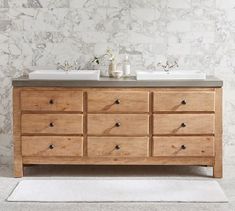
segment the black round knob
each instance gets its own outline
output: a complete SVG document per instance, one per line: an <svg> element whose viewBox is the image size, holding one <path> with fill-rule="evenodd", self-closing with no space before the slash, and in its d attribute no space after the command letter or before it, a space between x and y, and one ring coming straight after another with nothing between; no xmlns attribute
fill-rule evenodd
<svg viewBox="0 0 235 211"><path fill-rule="evenodd" d="M186 149L186 147L187 146L183 145L182 144L181 149L185 150L183 149Z"/></svg>
<svg viewBox="0 0 235 211"><path fill-rule="evenodd" d="M52 121L49 125L50 127L54 127L54 123Z"/></svg>
<svg viewBox="0 0 235 211"><path fill-rule="evenodd" d="M55 147L55 145L51 144L50 146L49 144L49 149L54 149Z"/></svg>
<svg viewBox="0 0 235 211"><path fill-rule="evenodd" d="M118 146L117 144L115 147L116 150L119 150L120 148L119 144Z"/></svg>
<svg viewBox="0 0 235 211"><path fill-rule="evenodd" d="M186 127L186 125L187 124L183 123L182 122L181 127Z"/></svg>
<svg viewBox="0 0 235 211"><path fill-rule="evenodd" d="M120 127L121 125L120 121L119 123L118 121L115 125L116 127Z"/></svg>
<svg viewBox="0 0 235 211"><path fill-rule="evenodd" d="M182 105L186 105L187 104L186 100L182 100L181 103Z"/></svg>
<svg viewBox="0 0 235 211"><path fill-rule="evenodd" d="M120 104L121 103L119 99L118 98L115 102L115 104Z"/></svg>
<svg viewBox="0 0 235 211"><path fill-rule="evenodd" d="M54 100L52 99L50 99L49 104L54 104Z"/></svg>

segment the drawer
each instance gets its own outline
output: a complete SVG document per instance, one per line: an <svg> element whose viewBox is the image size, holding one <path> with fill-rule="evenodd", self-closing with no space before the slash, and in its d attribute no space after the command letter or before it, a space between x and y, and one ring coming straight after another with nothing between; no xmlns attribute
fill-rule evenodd
<svg viewBox="0 0 235 211"><path fill-rule="evenodd" d="M145 135L149 134L149 115L145 114L89 114L88 117L88 134L91 135L129 135L133 136L138 135Z"/></svg>
<svg viewBox="0 0 235 211"><path fill-rule="evenodd" d="M154 137L153 140L153 156L214 156L214 138L212 137Z"/></svg>
<svg viewBox="0 0 235 211"><path fill-rule="evenodd" d="M92 92L88 92L88 112L99 112L103 113L107 112L127 112L131 113L133 112L140 113L144 113L149 112L149 93L144 91L100 91L94 92L90 91Z"/></svg>
<svg viewBox="0 0 235 211"><path fill-rule="evenodd" d="M83 138L81 137L77 137L71 136L73 137L65 136L62 137L58 136L23 136L22 139L22 155L25 156L78 156L82 156L83 152Z"/></svg>
<svg viewBox="0 0 235 211"><path fill-rule="evenodd" d="M21 125L23 134L82 134L83 132L83 115L81 114L23 114L22 117L22 123Z"/></svg>
<svg viewBox="0 0 235 211"><path fill-rule="evenodd" d="M83 110L83 93L80 91L60 91L62 90L54 91L43 91L39 90L41 91L22 91L21 94L21 107L23 111L78 111L82 112Z"/></svg>
<svg viewBox="0 0 235 211"><path fill-rule="evenodd" d="M214 118L214 114L155 114L154 117L154 134L163 134L161 135L168 134L174 135L187 134L214 134L214 130L215 130L214 126L215 122Z"/></svg>
<svg viewBox="0 0 235 211"><path fill-rule="evenodd" d="M88 137L88 156L91 157L147 157L149 154L149 141L148 137Z"/></svg>
<svg viewBox="0 0 235 211"><path fill-rule="evenodd" d="M155 112L180 111L215 111L215 93L212 91L160 91L154 93L154 110Z"/></svg>

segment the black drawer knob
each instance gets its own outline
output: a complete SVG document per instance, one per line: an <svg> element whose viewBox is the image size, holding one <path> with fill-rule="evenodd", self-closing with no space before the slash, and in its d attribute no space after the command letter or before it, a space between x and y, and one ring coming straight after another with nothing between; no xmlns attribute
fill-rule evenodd
<svg viewBox="0 0 235 211"><path fill-rule="evenodd" d="M118 98L115 102L115 104L120 104L121 103L119 99Z"/></svg>
<svg viewBox="0 0 235 211"><path fill-rule="evenodd" d="M54 123L52 121L49 125L49 127L54 127Z"/></svg>
<svg viewBox="0 0 235 211"><path fill-rule="evenodd" d="M182 105L186 105L187 104L186 100L182 100L181 103Z"/></svg>
<svg viewBox="0 0 235 211"><path fill-rule="evenodd" d="M50 146L49 144L49 149L54 149L55 147L55 145L51 144Z"/></svg>
<svg viewBox="0 0 235 211"><path fill-rule="evenodd" d="M52 104L50 105L54 104L54 100L52 99L50 99L49 102L49 104Z"/></svg>
<svg viewBox="0 0 235 211"><path fill-rule="evenodd" d="M120 127L121 125L120 121L119 123L118 121L115 125L116 127Z"/></svg>
<svg viewBox="0 0 235 211"><path fill-rule="evenodd" d="M119 144L118 146L117 144L115 147L116 150L119 150L120 148Z"/></svg>
<svg viewBox="0 0 235 211"><path fill-rule="evenodd" d="M182 144L181 149L185 150L187 148L185 147L187 146L183 145Z"/></svg>
<svg viewBox="0 0 235 211"><path fill-rule="evenodd" d="M183 123L182 122L181 127L186 127L186 125L187 124Z"/></svg>

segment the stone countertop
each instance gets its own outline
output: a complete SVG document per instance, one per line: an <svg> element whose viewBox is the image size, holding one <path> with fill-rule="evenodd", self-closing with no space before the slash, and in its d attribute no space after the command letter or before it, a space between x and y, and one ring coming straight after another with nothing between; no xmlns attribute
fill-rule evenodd
<svg viewBox="0 0 235 211"><path fill-rule="evenodd" d="M207 76L206 80L163 80L141 81L137 81L134 76L131 77L118 79L105 77L101 77L99 81L89 81L83 80L85 81L73 80L33 80L28 78L28 76L21 76L23 77L16 78L12 80L12 85L15 87L92 87L96 88L101 87L121 87L125 88L125 87L129 88L148 87L153 87L151 88L158 87L223 87L223 81L213 76Z"/></svg>

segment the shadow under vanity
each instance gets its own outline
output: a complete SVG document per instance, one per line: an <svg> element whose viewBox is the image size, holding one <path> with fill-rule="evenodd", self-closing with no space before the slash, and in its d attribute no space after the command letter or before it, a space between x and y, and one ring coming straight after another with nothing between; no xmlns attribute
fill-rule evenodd
<svg viewBox="0 0 235 211"><path fill-rule="evenodd" d="M32 164L73 164L96 165L184 165L213 166L213 177L222 178L222 81L213 77L209 77L205 80L175 80L153 81L137 81L133 78L125 79L114 79L102 78L98 81L30 80L26 76L13 80L14 140L14 172L16 177L23 177L23 167Z"/></svg>

